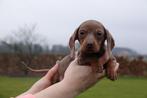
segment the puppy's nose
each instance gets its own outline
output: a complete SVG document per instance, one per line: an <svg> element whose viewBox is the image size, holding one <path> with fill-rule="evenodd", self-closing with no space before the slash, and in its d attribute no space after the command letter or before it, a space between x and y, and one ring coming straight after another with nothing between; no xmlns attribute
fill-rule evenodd
<svg viewBox="0 0 147 98"><path fill-rule="evenodd" d="M87 48L92 48L93 46L93 44L91 43L87 43Z"/></svg>

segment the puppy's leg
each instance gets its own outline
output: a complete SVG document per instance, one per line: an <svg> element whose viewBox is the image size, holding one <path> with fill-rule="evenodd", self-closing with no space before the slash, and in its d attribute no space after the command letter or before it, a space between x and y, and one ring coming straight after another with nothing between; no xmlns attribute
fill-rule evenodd
<svg viewBox="0 0 147 98"><path fill-rule="evenodd" d="M115 80L117 79L117 71L116 67L117 67L119 63L117 62L115 57L111 57L106 64L106 75L109 79L114 81Z"/></svg>

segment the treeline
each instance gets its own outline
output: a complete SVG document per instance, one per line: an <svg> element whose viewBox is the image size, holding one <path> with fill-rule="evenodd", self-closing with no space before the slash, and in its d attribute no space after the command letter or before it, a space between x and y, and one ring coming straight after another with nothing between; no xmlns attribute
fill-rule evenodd
<svg viewBox="0 0 147 98"><path fill-rule="evenodd" d="M34 54L61 54L65 55L63 54L68 54L69 52L70 51L68 46L60 45L54 45L51 47L50 47L46 45L35 44L27 45L22 43L8 44L1 42L0 43L0 54L7 54L22 52L20 53L24 54L32 52Z"/></svg>
<svg viewBox="0 0 147 98"><path fill-rule="evenodd" d="M144 60L142 59L144 59L143 56L139 56L137 57L135 58L137 59L131 59L131 60L127 57L117 57L117 60L120 64L119 70L119 74L125 76L123 75L127 76L129 75L130 76L140 76L147 77L147 62Z"/></svg>
<svg viewBox="0 0 147 98"><path fill-rule="evenodd" d="M70 51L69 50L67 46L59 45L54 45L51 47L49 46L47 41L45 40L47 39L37 33L36 29L36 25L35 24L31 26L26 25L22 27L18 28L18 30L14 31L12 31L11 35L7 35L6 38L0 39L0 53L14 53L19 54L17 53L22 54L35 54L50 53L57 54L55 53L60 54L58 53L66 54Z"/></svg>
<svg viewBox="0 0 147 98"><path fill-rule="evenodd" d="M22 59L18 56L14 54L1 54L0 57L0 75L17 76L39 76L44 74L46 73L41 73L29 71L21 62L23 61L27 63L28 58L24 56L21 56L24 58ZM124 76L136 76L147 77L147 62L144 61L142 57L138 57L137 59L130 60L130 59L122 57L117 57L117 60L120 64L119 71L119 75ZM37 69L47 68L51 68L56 62L56 61L61 59L66 55L48 54L41 54L34 57L29 64L30 67Z"/></svg>

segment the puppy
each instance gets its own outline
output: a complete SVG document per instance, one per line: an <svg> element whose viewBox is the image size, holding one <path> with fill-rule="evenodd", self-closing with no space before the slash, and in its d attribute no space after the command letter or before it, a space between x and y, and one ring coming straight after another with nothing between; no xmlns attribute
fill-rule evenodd
<svg viewBox="0 0 147 98"><path fill-rule="evenodd" d="M115 71L114 72L114 67L117 63L115 57L113 56L111 51L114 47L115 43L113 38L109 31L99 22L95 20L89 20L84 22L75 30L75 31L71 37L69 43L69 44L71 51L71 58L74 58L75 54L75 41L78 40L80 44L80 48L78 52L78 64L83 65L90 65L95 68L97 65L97 70L98 72L102 72L105 67L107 74L107 75L109 79L114 80L116 79L117 75ZM107 42L107 44L104 43Z"/></svg>

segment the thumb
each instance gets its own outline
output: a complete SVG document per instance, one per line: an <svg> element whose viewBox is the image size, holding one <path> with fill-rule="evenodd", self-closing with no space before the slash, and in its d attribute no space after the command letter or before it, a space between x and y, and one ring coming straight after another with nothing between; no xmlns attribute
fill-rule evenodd
<svg viewBox="0 0 147 98"><path fill-rule="evenodd" d="M58 69L58 66L60 65L57 64L55 65L49 70L45 76L45 78L49 79L49 80L53 78L51 77L55 77L53 76L57 73Z"/></svg>

